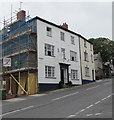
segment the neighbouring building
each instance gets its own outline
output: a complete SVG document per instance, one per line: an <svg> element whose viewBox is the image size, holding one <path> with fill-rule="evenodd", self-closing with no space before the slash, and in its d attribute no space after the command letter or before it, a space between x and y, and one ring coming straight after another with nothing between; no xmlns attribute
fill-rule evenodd
<svg viewBox="0 0 114 120"><path fill-rule="evenodd" d="M95 80L95 74L94 61L93 48L93 44L88 41L84 38L80 37L80 55L81 63L81 67L82 75L81 73L82 77L82 82L83 84L86 83L90 82Z"/></svg>
<svg viewBox="0 0 114 120"><path fill-rule="evenodd" d="M32 20L27 20L26 18L25 11L21 10L21 11L17 13L17 18L14 22L6 23L9 21L5 22L4 21L4 26L0 35L0 38L2 38L2 42L0 42L0 46L2 46L2 56L0 59L1 62L4 58L11 58L11 66L7 67L3 66L2 70L0 74L1 75L3 76L2 85L6 80L6 87L7 97L8 95L17 96L15 95L32 94L37 93L38 89L37 84L37 37L36 24L36 20L30 19Z"/></svg>
<svg viewBox="0 0 114 120"><path fill-rule="evenodd" d="M2 45L3 53L3 57L2 55L1 60L5 58L11 58L11 67L3 67L3 72L1 72L1 76L2 74L5 82L6 80L6 86L7 94L13 94L17 95L26 94L33 94L38 92L43 91L54 89L56 89L62 86L69 85L72 83L72 85L80 85L88 81L92 81L95 80L94 68L93 51L93 45L82 36L81 35L71 31L68 29L68 25L64 22L63 25L57 25L53 23L38 17L28 20L26 20L25 13L25 11L21 10L21 11L17 13L17 20L11 23L12 24L5 25L3 29L2 28L3 33L1 34L2 38L2 43L1 41L0 45ZM86 45L85 47L85 43L86 41Z"/></svg>
<svg viewBox="0 0 114 120"><path fill-rule="evenodd" d="M95 54L94 57L95 71L96 80L97 79L102 79L104 77L103 72L103 62L101 56L101 54L99 53L97 54Z"/></svg>

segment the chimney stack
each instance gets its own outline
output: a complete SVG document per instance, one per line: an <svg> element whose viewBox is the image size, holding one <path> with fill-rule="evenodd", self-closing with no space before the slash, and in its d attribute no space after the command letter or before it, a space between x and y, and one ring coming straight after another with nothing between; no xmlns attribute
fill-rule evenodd
<svg viewBox="0 0 114 120"><path fill-rule="evenodd" d="M64 25L60 25L62 28L67 29L68 29L68 24L64 23L62 24Z"/></svg>
<svg viewBox="0 0 114 120"><path fill-rule="evenodd" d="M25 20L26 12L23 10L22 10L18 12L17 15L17 20Z"/></svg>

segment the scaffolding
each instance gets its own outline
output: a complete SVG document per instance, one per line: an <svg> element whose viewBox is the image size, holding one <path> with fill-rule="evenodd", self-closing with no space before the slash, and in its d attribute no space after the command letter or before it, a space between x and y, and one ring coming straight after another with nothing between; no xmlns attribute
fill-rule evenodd
<svg viewBox="0 0 114 120"><path fill-rule="evenodd" d="M25 19L19 19L7 25L4 25L4 27L0 33L0 38L2 38L2 41L0 41L0 45L2 48L2 56L0 56L0 62L2 62L3 58L11 58L11 67L4 67L1 69L0 70L4 72L1 72L3 76L3 80L7 81L6 82L6 88L7 94L11 94L17 96L17 95L26 94L32 94L37 93L38 89L37 91L37 43L36 24L36 20L32 19L28 20L28 21ZM33 84L34 86L35 89L33 89ZM34 82L31 82L32 81Z"/></svg>

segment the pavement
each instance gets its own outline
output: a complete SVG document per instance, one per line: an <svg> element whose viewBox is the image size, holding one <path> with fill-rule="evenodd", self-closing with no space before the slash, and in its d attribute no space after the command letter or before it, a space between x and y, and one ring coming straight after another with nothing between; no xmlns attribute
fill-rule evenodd
<svg viewBox="0 0 114 120"><path fill-rule="evenodd" d="M0 115L0 117L7 118L68 118L66 119L75 118L112 118L112 94L113 96L112 89L112 79L107 79L103 80L100 80L96 82L91 83L80 86L73 87L69 88L61 89L49 92L43 93L44 94L39 94L17 98L12 99L3 101L2 104L2 115Z"/></svg>

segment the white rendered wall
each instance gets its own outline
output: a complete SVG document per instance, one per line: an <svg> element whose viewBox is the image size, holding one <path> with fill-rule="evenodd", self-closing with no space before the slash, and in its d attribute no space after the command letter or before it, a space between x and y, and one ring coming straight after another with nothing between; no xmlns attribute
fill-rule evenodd
<svg viewBox="0 0 114 120"><path fill-rule="evenodd" d="M81 78L80 63L79 46L79 40L77 36L63 30L52 25L50 25L41 21L37 20L37 37L38 55L38 83L59 83L61 79L60 76L60 67L59 63L71 64L69 68L69 73L71 73L71 69L79 70L78 71L78 76L79 80L73 80L72 83L75 84L82 84ZM45 78L45 65L52 66L56 67L55 68L55 79L49 78ZM45 43L56 46L55 47L54 50L55 50L55 54L54 52L55 57L45 56ZM77 52L77 62L70 61L70 50ZM47 36L46 26L52 28L52 37ZM65 48L65 54L66 60L64 60L62 59L61 48ZM65 34L65 42L61 40L60 39L60 32L64 32ZM75 45L72 45L71 42L71 35L74 36L75 40ZM69 78L69 82L71 79L72 78Z"/></svg>

